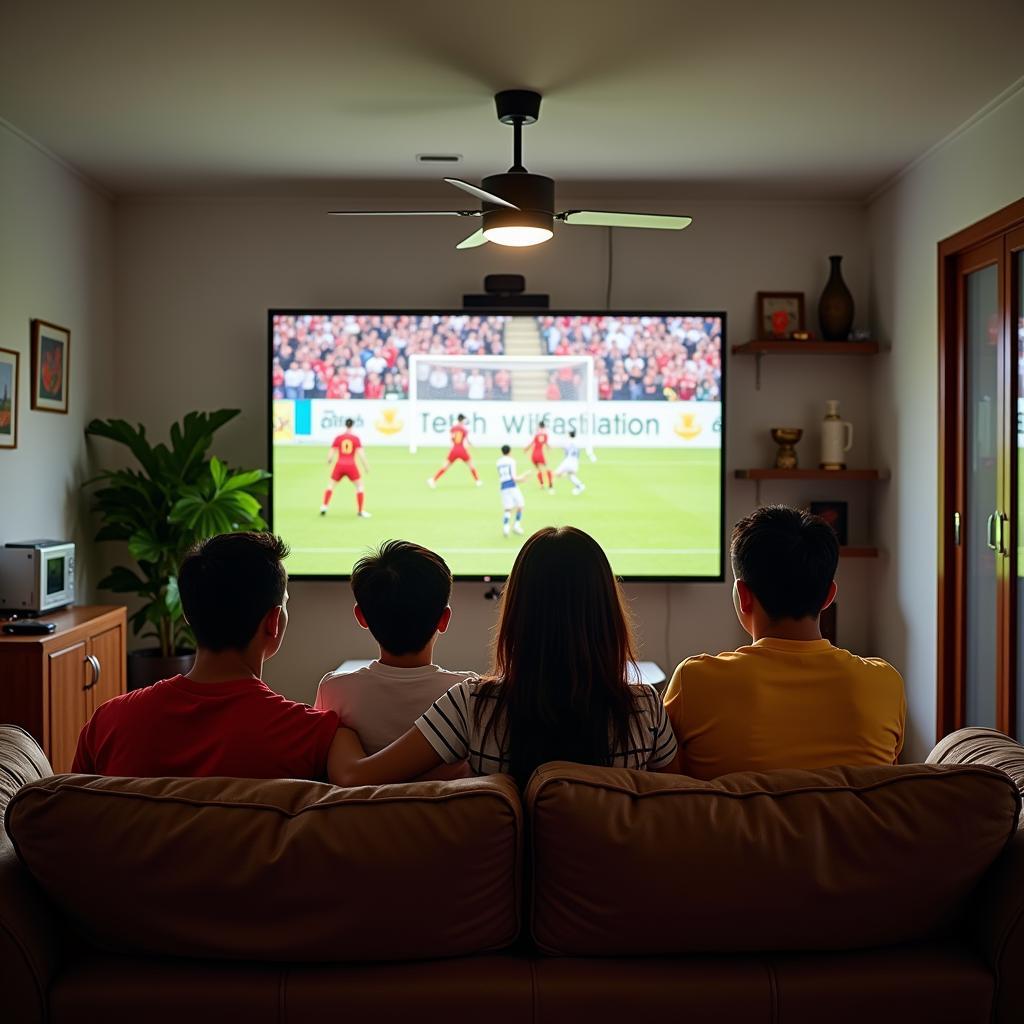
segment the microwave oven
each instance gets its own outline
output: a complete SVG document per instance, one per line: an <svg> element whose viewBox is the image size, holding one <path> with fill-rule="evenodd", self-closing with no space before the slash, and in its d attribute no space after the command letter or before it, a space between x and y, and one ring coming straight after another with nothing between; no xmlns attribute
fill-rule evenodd
<svg viewBox="0 0 1024 1024"><path fill-rule="evenodd" d="M69 605L73 602L75 590L75 544L53 540L38 539L7 543L0 551L0 610L23 614L39 614Z"/></svg>

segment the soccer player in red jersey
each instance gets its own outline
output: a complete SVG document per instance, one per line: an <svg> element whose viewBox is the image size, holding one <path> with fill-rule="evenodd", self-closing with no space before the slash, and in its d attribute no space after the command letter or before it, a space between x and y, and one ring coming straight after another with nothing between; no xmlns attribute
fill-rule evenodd
<svg viewBox="0 0 1024 1024"><path fill-rule="evenodd" d="M334 438L327 461L329 466L333 463L329 482L323 496L320 514L325 515L332 497L335 485L343 478L348 478L353 482L356 492L357 516L369 519L370 513L364 509L364 488L361 474L368 472L368 465L362 443L358 436L352 432L354 421L350 418L345 420L346 431Z"/></svg>
<svg viewBox="0 0 1024 1024"><path fill-rule="evenodd" d="M546 429L546 422L542 419L538 425L538 429L532 440L523 450L530 452L531 460L536 471L538 481L542 488L545 486L545 474L547 479L547 488L550 493L554 493L553 482L553 472L547 467L545 449L548 445L549 439Z"/></svg>
<svg viewBox="0 0 1024 1024"><path fill-rule="evenodd" d="M452 446L448 454L445 464L431 477L427 481L428 486L435 488L438 481L456 461L462 461L466 463L477 486L481 486L482 482L474 465L469 450L468 431L465 425L465 416L460 413L457 417L456 424L451 427L450 433Z"/></svg>

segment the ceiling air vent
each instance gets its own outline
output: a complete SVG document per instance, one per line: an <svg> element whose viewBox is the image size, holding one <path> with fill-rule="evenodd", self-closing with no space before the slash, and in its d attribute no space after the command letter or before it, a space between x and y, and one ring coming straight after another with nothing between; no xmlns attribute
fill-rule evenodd
<svg viewBox="0 0 1024 1024"><path fill-rule="evenodd" d="M416 154L416 161L426 164L452 164L461 162L462 156L458 154Z"/></svg>

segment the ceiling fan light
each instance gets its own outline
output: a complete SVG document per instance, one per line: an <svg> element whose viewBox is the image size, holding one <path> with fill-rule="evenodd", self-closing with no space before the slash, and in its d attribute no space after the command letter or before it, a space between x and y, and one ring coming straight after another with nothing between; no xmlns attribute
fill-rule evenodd
<svg viewBox="0 0 1024 1024"><path fill-rule="evenodd" d="M483 234L487 240L499 245L514 247L529 247L549 240L553 234L553 215L548 209L530 204L518 209L491 207L485 203L482 219ZM518 176L510 174L500 177L514 179L512 183L529 199L537 198L530 195L531 175L523 174ZM516 200L522 200L524 196L516 195ZM543 179L542 185L549 179ZM541 199L547 199L545 194Z"/></svg>
<svg viewBox="0 0 1024 1024"><path fill-rule="evenodd" d="M487 240L496 244L513 247L526 247L542 243L550 239L554 233L550 228L522 225L503 225L484 229L483 233Z"/></svg>

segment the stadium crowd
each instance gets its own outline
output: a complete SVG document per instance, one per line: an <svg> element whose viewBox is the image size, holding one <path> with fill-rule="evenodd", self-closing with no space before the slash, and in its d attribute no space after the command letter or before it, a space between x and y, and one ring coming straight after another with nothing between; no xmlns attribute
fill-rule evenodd
<svg viewBox="0 0 1024 1024"><path fill-rule="evenodd" d="M272 383L274 398L399 399L409 395L409 357L414 354L430 354L436 361L418 367L417 395L427 398L508 400L512 398L512 379L509 370L443 365L444 356L500 355L505 352L504 334L506 317L493 315L325 314L280 315L274 317ZM721 400L722 344L719 318L597 315L591 316L543 315L536 318L542 343L549 355L591 356L595 362L599 400ZM547 400L582 399L585 381L580 369L567 365L550 371L546 393Z"/></svg>
<svg viewBox="0 0 1024 1024"><path fill-rule="evenodd" d="M320 314L282 315L274 316L272 382L274 398L322 398L355 399L402 398L409 393L409 356L419 353L435 356L499 355L504 353L504 318L499 316L462 315L354 314L329 316ZM508 372L437 366L420 368L424 375L418 390L422 396L479 399L511 398L511 380Z"/></svg>
<svg viewBox="0 0 1024 1024"><path fill-rule="evenodd" d="M598 397L603 400L676 400L721 401L722 351L720 318L606 315L581 316L540 316L538 329L550 355L591 355L596 361ZM548 396L578 388L580 382L564 369L552 373Z"/></svg>

